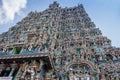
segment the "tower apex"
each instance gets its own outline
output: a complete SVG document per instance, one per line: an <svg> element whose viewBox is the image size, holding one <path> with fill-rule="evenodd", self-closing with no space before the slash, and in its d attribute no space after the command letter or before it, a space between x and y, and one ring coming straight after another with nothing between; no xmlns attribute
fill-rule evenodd
<svg viewBox="0 0 120 80"><path fill-rule="evenodd" d="M53 3L49 5L49 8L52 8L59 7L59 3L56 2L58 1L54 1Z"/></svg>

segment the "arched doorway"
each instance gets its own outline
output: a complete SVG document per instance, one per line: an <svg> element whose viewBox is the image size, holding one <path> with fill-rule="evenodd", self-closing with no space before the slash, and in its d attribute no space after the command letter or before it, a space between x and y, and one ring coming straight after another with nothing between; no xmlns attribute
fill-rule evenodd
<svg viewBox="0 0 120 80"><path fill-rule="evenodd" d="M88 61L82 61L80 62L73 62L67 65L66 64L66 69L69 73L69 79L72 80L99 80L99 72L95 65L92 63Z"/></svg>

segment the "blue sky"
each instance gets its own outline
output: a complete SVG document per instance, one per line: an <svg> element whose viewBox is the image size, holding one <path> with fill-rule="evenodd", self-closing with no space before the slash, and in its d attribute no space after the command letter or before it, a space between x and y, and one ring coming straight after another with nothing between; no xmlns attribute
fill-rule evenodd
<svg viewBox="0 0 120 80"><path fill-rule="evenodd" d="M120 47L120 15L120 0L56 0L59 3L61 7L68 7L77 6L79 4L83 4L84 7L86 11L90 17L92 21L96 24L96 27L100 28L101 32L102 30L103 35L108 37L108 38L112 40L112 45L118 47ZM49 4L53 3L54 0L0 0L0 12L2 11L2 13L0 13L0 21L1 21L0 26L0 33L7 31L10 27L14 25L23 18L31 11L42 11L48 8ZM10 8L6 8L5 4L11 4L6 7L9 7L12 3L12 6ZM10 12L9 10L11 10L14 12ZM8 14L5 13L8 12ZM8 10L9 11L5 11L7 10ZM22 7L21 5L22 3ZM17 2L14 2L15 1ZM18 5L15 5L16 4ZM12 15L14 16L11 16Z"/></svg>

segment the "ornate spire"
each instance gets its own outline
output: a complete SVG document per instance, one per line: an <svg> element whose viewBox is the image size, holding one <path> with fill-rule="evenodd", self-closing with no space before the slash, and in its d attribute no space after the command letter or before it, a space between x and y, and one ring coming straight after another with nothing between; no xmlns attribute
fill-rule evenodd
<svg viewBox="0 0 120 80"><path fill-rule="evenodd" d="M59 7L59 3L56 2L58 1L54 1L52 5L51 3L49 6L49 8L54 8Z"/></svg>

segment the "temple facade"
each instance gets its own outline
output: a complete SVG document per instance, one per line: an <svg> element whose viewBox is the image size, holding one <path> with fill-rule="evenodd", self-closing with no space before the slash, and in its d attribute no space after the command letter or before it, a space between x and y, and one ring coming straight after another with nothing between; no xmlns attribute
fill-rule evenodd
<svg viewBox="0 0 120 80"><path fill-rule="evenodd" d="M103 36L101 30L95 26L94 22L92 22L90 18L86 12L82 4L78 4L77 6L71 7L67 7L63 8L58 5L60 4L55 1L51 4L50 4L48 8L43 11L39 12L35 11L36 12L30 12L28 15L15 25L11 27L8 31L1 34L0 37L0 80L120 80L120 48L113 47L111 44L111 40L109 39L105 36Z"/></svg>

